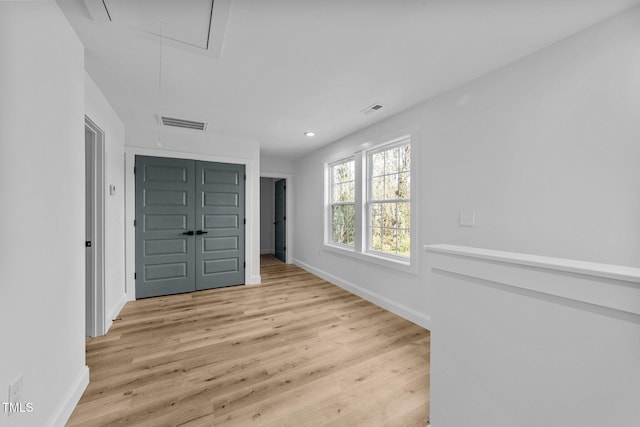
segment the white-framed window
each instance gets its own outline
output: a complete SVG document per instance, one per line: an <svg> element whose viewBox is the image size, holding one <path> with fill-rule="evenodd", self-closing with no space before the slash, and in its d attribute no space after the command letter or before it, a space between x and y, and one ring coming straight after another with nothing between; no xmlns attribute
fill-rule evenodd
<svg viewBox="0 0 640 427"><path fill-rule="evenodd" d="M330 242L334 244L354 247L355 243L355 214L356 210L355 201L355 162L354 158L347 158L331 164L329 168L330 185L329 192L329 214L330 222L329 226L330 230L329 237Z"/></svg>
<svg viewBox="0 0 640 427"><path fill-rule="evenodd" d="M326 200L325 247L332 251L336 251L362 259L406 270L413 271L412 260L416 257L411 255L415 248L415 228L412 224L412 218L415 214L415 204L411 198L415 191L411 184L412 171L411 162L412 149L409 135L376 145L367 143L368 150L357 152L348 157L326 164L326 181L325 194Z"/></svg>
<svg viewBox="0 0 640 427"><path fill-rule="evenodd" d="M411 242L411 147L408 140L404 140L397 143L380 148L367 154L367 197L366 201L367 221L367 250L375 252L405 258L410 258Z"/></svg>

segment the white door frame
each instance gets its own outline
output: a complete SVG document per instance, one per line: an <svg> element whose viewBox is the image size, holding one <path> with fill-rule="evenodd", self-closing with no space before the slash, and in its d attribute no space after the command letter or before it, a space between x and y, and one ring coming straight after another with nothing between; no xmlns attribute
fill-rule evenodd
<svg viewBox="0 0 640 427"><path fill-rule="evenodd" d="M286 196L285 215L286 219L285 222L285 248L286 246L285 255L286 263L289 264L293 263L293 244L292 246L293 227L293 175L289 174L264 172L260 173L260 178L266 178L285 179L285 198Z"/></svg>
<svg viewBox="0 0 640 427"><path fill-rule="evenodd" d="M91 135L90 140L85 136L85 149L91 148L90 162L87 175L87 184L91 185L93 197L85 202L92 207L92 225L88 239L91 243L91 247L87 249L87 257L88 271L86 281L86 318L87 324L86 335L93 337L106 334L105 309L105 169L105 151L104 132L89 118L85 115L85 134Z"/></svg>

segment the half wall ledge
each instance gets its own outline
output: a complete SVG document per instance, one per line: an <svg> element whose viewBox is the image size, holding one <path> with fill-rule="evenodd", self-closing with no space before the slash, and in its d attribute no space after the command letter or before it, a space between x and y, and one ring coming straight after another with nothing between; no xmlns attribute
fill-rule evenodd
<svg viewBox="0 0 640 427"><path fill-rule="evenodd" d="M629 267L534 255L444 244L424 246L425 251L431 254L428 259L430 273L448 272L496 282L506 286L513 287L629 313L640 315L640 268Z"/></svg>
<svg viewBox="0 0 640 427"><path fill-rule="evenodd" d="M635 427L640 419L640 331L640 269L634 268L450 245L424 246L429 272L428 281L431 297L431 353L430 418L432 427L479 427L599 426Z"/></svg>

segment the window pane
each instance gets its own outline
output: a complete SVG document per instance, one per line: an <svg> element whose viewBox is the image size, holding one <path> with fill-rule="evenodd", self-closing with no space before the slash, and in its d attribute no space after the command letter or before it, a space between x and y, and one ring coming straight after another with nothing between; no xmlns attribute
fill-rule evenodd
<svg viewBox="0 0 640 427"><path fill-rule="evenodd" d="M332 242L349 245L354 245L355 217L355 205L339 205L332 207Z"/></svg>
<svg viewBox="0 0 640 427"><path fill-rule="evenodd" d="M370 235L370 250L406 257L410 257L411 235L411 175L411 149L409 144L404 144L368 155L370 167L368 181L371 186L368 201L370 207L368 228Z"/></svg>
<svg viewBox="0 0 640 427"><path fill-rule="evenodd" d="M389 175L385 176L385 195L384 199L395 199L399 198L398 193L398 174Z"/></svg>
<svg viewBox="0 0 640 427"><path fill-rule="evenodd" d="M371 216L372 224L370 224L374 227L382 227L383 225L383 212L381 204L377 203L371 205Z"/></svg>
<svg viewBox="0 0 640 427"><path fill-rule="evenodd" d="M346 183L336 184L333 186L332 203L349 202L353 202L355 199L355 186L354 182L344 182Z"/></svg>
<svg viewBox="0 0 640 427"><path fill-rule="evenodd" d="M342 173L341 173L343 165L336 165L332 167L332 183L340 183L342 180Z"/></svg>
<svg viewBox="0 0 640 427"><path fill-rule="evenodd" d="M395 204L391 203L381 203L383 215L383 226L389 228L396 227L397 223L396 208Z"/></svg>
<svg viewBox="0 0 640 427"><path fill-rule="evenodd" d="M397 231L397 238L398 250L397 255L409 257L410 255L410 231L402 229Z"/></svg>
<svg viewBox="0 0 640 427"><path fill-rule="evenodd" d="M399 148L393 148L385 151L385 174L392 174L398 172L398 162Z"/></svg>
<svg viewBox="0 0 640 427"><path fill-rule="evenodd" d="M371 231L371 249L375 250L376 251L381 251L382 249L382 228L374 227Z"/></svg>
<svg viewBox="0 0 640 427"><path fill-rule="evenodd" d="M354 177L355 179L354 168L355 164L353 160L344 162L331 166L331 196L330 198L332 203L341 202L353 202L355 199L355 184Z"/></svg>
<svg viewBox="0 0 640 427"><path fill-rule="evenodd" d="M410 229L410 202L397 203L398 223L398 227L404 229Z"/></svg>
<svg viewBox="0 0 640 427"><path fill-rule="evenodd" d="M396 198L403 199L410 199L410 174L407 172L398 175L398 197Z"/></svg>
<svg viewBox="0 0 640 427"><path fill-rule="evenodd" d="M376 177L371 180L372 184L372 200L383 200L384 198L384 182L385 176L380 176L382 177Z"/></svg>
<svg viewBox="0 0 640 427"><path fill-rule="evenodd" d="M355 181L351 181L346 183L342 184L342 192L344 199L341 201L354 201L355 199Z"/></svg>
<svg viewBox="0 0 640 427"><path fill-rule="evenodd" d="M339 202L340 200L340 184L333 184L332 187L331 197L331 201L332 203Z"/></svg>
<svg viewBox="0 0 640 427"><path fill-rule="evenodd" d="M410 150L410 145L405 145L401 147L399 147L400 152L399 167L399 172L406 172L410 171L410 154L411 148Z"/></svg>
<svg viewBox="0 0 640 427"><path fill-rule="evenodd" d="M354 181L354 161L353 160L342 163L333 166L333 174L332 172L333 179L333 183L340 183L348 181Z"/></svg>
<svg viewBox="0 0 640 427"><path fill-rule="evenodd" d="M395 230L387 228L382 230L383 235L382 238L382 252L390 253L395 254L396 252L396 245Z"/></svg>
<svg viewBox="0 0 640 427"><path fill-rule="evenodd" d="M384 152L379 152L371 155L371 167L372 169L371 176L376 177L384 174Z"/></svg>
<svg viewBox="0 0 640 427"><path fill-rule="evenodd" d="M333 207L333 223L341 225L347 224L351 224L353 222L354 214L355 209L353 205L338 205Z"/></svg>

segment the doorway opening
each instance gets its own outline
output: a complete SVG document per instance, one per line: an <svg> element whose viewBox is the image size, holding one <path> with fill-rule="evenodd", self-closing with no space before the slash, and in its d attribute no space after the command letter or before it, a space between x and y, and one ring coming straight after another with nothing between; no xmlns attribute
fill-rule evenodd
<svg viewBox="0 0 640 427"><path fill-rule="evenodd" d="M260 182L260 226L261 224L260 243L261 265L269 265L289 262L287 246L287 178L261 177Z"/></svg>
<svg viewBox="0 0 640 427"><path fill-rule="evenodd" d="M105 181L104 152L104 133L95 123L85 116L85 241L86 250L85 263L86 267L85 290L85 334L88 338L105 334L105 275L104 271L105 265L104 253L105 231L104 217L105 203L104 185Z"/></svg>

